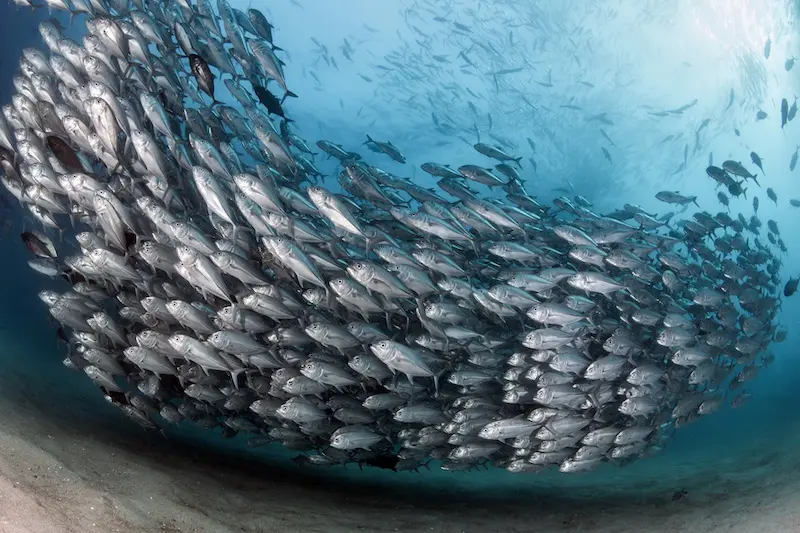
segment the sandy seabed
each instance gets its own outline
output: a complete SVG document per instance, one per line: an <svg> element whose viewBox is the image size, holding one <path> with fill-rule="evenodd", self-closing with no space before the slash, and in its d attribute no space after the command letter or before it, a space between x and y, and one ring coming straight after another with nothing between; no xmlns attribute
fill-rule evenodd
<svg viewBox="0 0 800 533"><path fill-rule="evenodd" d="M45 375L30 367L0 363L0 533L164 533L417 531L436 532L732 532L785 533L800 532L800 428L785 428L782 437L751 440L738 452L735 443L718 453L668 454L640 461L645 467L608 468L609 476L568 476L573 487L556 486L556 475L535 480L536 475L508 475L507 489L482 484L480 473L404 473L369 477L355 469L299 469L292 464L260 461L245 453L232 453L217 446L198 446L195 438L147 433L111 409L89 388L86 398L66 387L84 377L59 368ZM10 334L0 339L4 353L27 353ZM673 502L673 493L684 489L687 495Z"/></svg>

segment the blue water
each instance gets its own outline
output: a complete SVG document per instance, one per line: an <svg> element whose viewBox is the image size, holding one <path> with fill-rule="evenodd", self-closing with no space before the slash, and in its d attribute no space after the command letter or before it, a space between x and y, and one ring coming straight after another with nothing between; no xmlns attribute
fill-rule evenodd
<svg viewBox="0 0 800 533"><path fill-rule="evenodd" d="M459 164L481 160L458 136L473 139L471 132L440 133L433 124L450 115L463 130L474 124L487 133L490 113L493 133L518 144L530 190L546 201L560 194L552 190L570 183L603 213L629 202L660 213L669 210L652 197L663 188L697 196L701 207L713 213L723 209L704 170L712 152L715 165L728 158L748 163L751 149L761 154L766 171L760 182L778 192L778 206L751 184L747 199L731 200L733 213L751 214L750 198L759 195L761 220L775 219L789 249L782 274L784 281L798 273L799 250L793 230L800 215L787 201L800 195L800 180L789 171L789 161L800 141L797 120L780 130L780 100L800 93L800 65L787 72L783 62L799 52L796 3L743 0L600 2L411 2L352 0L333 2L302 0L304 8L291 1L270 2L265 12L275 26L275 40L287 53L286 79L299 98L285 105L306 140L330 139L356 150L368 134L401 147L412 165L384 164L385 170L430 183L417 166L424 161ZM727 409L679 430L662 454L622 467L606 466L593 473L574 477L548 472L533 476L513 475L497 470L457 474L424 471L419 475L350 469L298 470L288 459L294 454L275 448L248 450L241 439L226 440L191 428L167 429L169 440L150 444L158 449L178 446L198 454L211 449L215 465L224 457L235 458L237 465L266 461L284 479L324 478L334 486L375 484L443 496L474 494L506 498L548 492L591 495L633 484L665 497L691 482L702 485L713 465L725 458L751 459L754 448L766 457L780 449L798 418L800 366L797 356L800 299L785 299L778 321L789 328L788 342L772 346L777 360L747 387L753 401L738 410ZM62 367L63 351L36 293L49 284L26 267L27 254L18 236L27 223L15 211L3 214L14 227L2 236L0 329L6 342L0 348L1 393L38 406L69 426L65 430L96 434L100 438L143 442L151 440L108 404L85 377ZM18 9L0 1L0 103L8 102L22 47L42 45L35 25L49 14ZM503 75L498 92L490 76L462 74L457 53L469 48L468 41L454 37L433 19L434 13L472 26L476 41L490 39L499 50L493 70L526 66L526 72ZM696 98L698 103L684 114L660 118L649 113L689 104ZM698 473L672 481L667 473L676 465L690 464ZM418 66L419 79L410 79L386 59ZM355 50L352 62L343 57L340 48L345 37ZM335 59L339 69L324 61L314 36ZM695 132L704 119L710 119L695 153ZM433 70L431 55L443 55L448 62ZM772 41L771 58L764 59L764 42ZM677 171L688 143L687 168ZM605 113L612 125L588 118ZM605 160L600 146L608 147L614 164ZM760 108L769 113L766 121L755 120ZM614 140L614 148L600 135L600 127ZM536 141L536 155L529 149L526 136ZM550 71L554 88L542 87ZM231 2L234 7L247 8L247 2ZM732 88L736 98L726 111ZM473 116L467 100L479 110ZM537 161L534 173L528 155ZM321 162L323 172L334 167ZM480 98L465 94L467 87Z"/></svg>

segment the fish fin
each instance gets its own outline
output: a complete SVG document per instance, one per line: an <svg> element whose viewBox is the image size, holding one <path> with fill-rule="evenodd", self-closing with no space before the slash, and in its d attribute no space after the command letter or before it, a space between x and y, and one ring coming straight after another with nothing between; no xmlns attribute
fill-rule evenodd
<svg viewBox="0 0 800 533"><path fill-rule="evenodd" d="M296 94L288 90L287 90L282 99L281 100L281 104L289 97L298 98L300 97Z"/></svg>

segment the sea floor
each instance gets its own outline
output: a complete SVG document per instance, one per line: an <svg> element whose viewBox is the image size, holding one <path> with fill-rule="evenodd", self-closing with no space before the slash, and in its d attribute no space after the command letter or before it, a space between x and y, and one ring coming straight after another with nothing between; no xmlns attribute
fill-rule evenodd
<svg viewBox="0 0 800 533"><path fill-rule="evenodd" d="M302 469L284 458L261 459L230 441L200 442L190 433L147 433L107 406L81 375L60 367L54 347L43 357L45 343L9 329L0 335L0 533L62 533L81 532L160 533L417 531L434 532L740 532L777 533L800 532L800 424L781 428L780 436L762 431L754 438L727 441L726 445L668 451L624 468L612 467L590 475L512 475L504 472L474 473L421 473L361 472L356 468ZM685 491L685 496L673 501L676 491Z"/></svg>

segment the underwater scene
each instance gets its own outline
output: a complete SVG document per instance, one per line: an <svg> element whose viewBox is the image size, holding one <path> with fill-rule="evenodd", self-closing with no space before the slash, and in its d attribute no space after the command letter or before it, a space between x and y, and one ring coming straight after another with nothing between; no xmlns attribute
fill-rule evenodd
<svg viewBox="0 0 800 533"><path fill-rule="evenodd" d="M800 221L798 74L798 2L742 0L659 1L387 0L16 0L0 3L0 190L3 296L0 354L0 532L26 532L671 531L800 532L798 336L796 221Z"/></svg>

